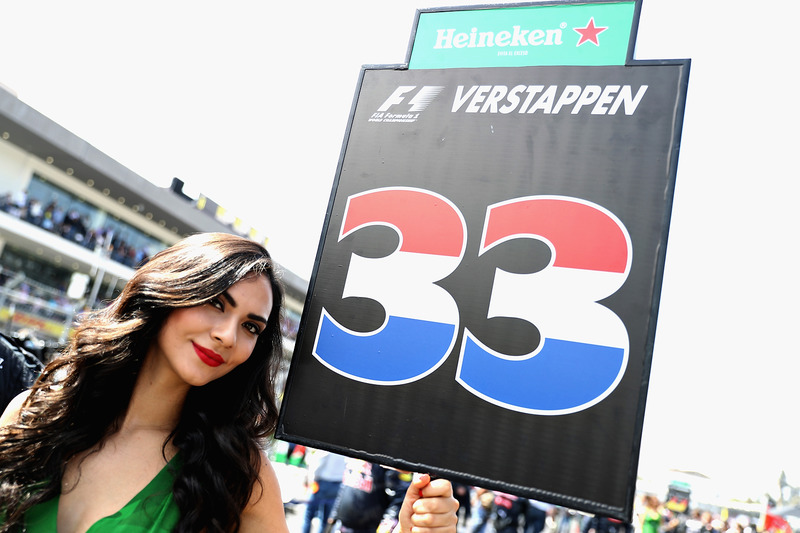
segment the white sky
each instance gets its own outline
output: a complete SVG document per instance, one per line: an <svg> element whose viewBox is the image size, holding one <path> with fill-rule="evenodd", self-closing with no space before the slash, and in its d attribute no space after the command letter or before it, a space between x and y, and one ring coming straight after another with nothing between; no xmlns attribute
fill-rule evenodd
<svg viewBox="0 0 800 533"><path fill-rule="evenodd" d="M456 3L424 0L305 2L164 0L28 1L5 3L0 18L0 82L15 91L23 101L149 180L164 187L175 175L185 181L189 194L205 194L269 236L273 256L287 268L309 279L360 66L404 62L415 9ZM637 41L636 59L692 58L688 97L642 451L640 473L675 468L694 469L712 476L722 489L756 497L768 490L776 496L778 475L785 468L791 484L800 485L797 412L800 351L797 346L798 300L798 171L794 161L800 120L796 101L798 0L644 0Z"/></svg>

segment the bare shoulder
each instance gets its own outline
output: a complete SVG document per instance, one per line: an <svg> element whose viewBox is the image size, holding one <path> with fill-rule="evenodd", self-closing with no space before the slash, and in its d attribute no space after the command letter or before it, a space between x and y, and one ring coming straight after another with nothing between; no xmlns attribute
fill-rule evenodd
<svg viewBox="0 0 800 533"><path fill-rule="evenodd" d="M241 518L241 525L239 531L243 533L257 532L282 533L288 533L278 479L275 472L266 456L262 454L262 463L259 476L260 484L258 483L254 486L250 501L244 511Z"/></svg>
<svg viewBox="0 0 800 533"><path fill-rule="evenodd" d="M17 419L23 404L29 394L30 390L25 390L13 398L8 404L0 417L0 426L5 426L11 424Z"/></svg>

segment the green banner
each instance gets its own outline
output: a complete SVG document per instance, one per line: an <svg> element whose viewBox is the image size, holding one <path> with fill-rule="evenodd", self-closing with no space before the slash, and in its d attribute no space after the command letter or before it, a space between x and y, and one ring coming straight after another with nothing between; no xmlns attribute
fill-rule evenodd
<svg viewBox="0 0 800 533"><path fill-rule="evenodd" d="M626 63L635 12L635 1L596 3L541 5L463 10L420 11L409 61L409 69L504 67L567 65L571 66L584 65L595 66L622 65Z"/></svg>

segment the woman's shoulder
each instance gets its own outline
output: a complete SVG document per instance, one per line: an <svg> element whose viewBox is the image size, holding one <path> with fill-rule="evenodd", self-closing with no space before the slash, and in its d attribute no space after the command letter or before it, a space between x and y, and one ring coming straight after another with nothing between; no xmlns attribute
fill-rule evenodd
<svg viewBox="0 0 800 533"><path fill-rule="evenodd" d="M258 482L253 487L250 500L242 514L239 532L244 533L254 532L288 533L279 481L275 472L265 454L261 453L261 465Z"/></svg>
<svg viewBox="0 0 800 533"><path fill-rule="evenodd" d="M0 427L9 425L15 421L18 417L22 407L30 392L29 390L25 390L13 398L8 404L0 417Z"/></svg>

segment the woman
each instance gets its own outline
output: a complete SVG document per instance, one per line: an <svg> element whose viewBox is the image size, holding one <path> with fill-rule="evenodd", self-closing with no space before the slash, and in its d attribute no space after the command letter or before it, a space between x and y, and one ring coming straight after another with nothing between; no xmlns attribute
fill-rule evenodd
<svg viewBox="0 0 800 533"><path fill-rule="evenodd" d="M273 386L281 352L280 315L283 294L267 251L255 242L228 234L194 235L159 253L137 271L111 306L86 318L78 326L69 348L47 366L31 390L15 399L0 420L0 531L11 531L23 524L30 533L56 530L60 532L149 531L209 532L226 531L287 531L278 482L259 445L275 428L278 414ZM432 482L424 475L408 493L403 509L402 533L410 533L413 526L430 527L444 533L455 532L455 506L448 482Z"/></svg>
<svg viewBox="0 0 800 533"><path fill-rule="evenodd" d="M644 507L640 518L641 522L641 533L660 533L662 521L661 504L656 496L649 494L644 495L642 500Z"/></svg>

